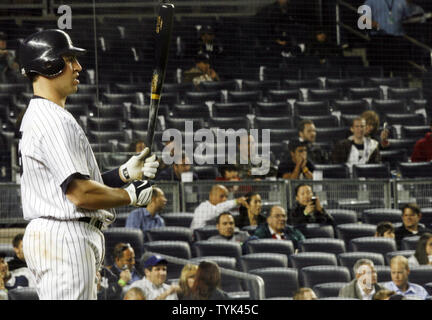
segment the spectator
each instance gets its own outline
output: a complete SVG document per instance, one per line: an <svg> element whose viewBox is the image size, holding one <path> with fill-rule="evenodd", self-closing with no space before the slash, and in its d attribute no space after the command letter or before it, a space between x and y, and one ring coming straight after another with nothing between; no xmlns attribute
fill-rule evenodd
<svg viewBox="0 0 432 320"><path fill-rule="evenodd" d="M260 194L256 192L249 192L245 195L246 201L245 205L241 205L239 208L239 214L235 218L235 224L240 228L247 226L257 226L260 224L265 222L266 220L265 216L262 213L262 200Z"/></svg>
<svg viewBox="0 0 432 320"><path fill-rule="evenodd" d="M217 218L217 216L223 212L226 212L230 210L235 208L240 205L245 205L246 199L245 197L240 197L236 199L231 200L227 200L228 194L227 188L222 185L216 184L218 185L213 185L209 194L209 200L201 203L194 211L194 215L193 219L191 223L191 229L195 229L200 228L212 222L212 220Z"/></svg>
<svg viewBox="0 0 432 320"><path fill-rule="evenodd" d="M18 70L19 68L18 64L15 60L15 55L14 51L7 49L7 33L0 31L0 83L12 83L16 82L18 74Z"/></svg>
<svg viewBox="0 0 432 320"><path fill-rule="evenodd" d="M391 273L391 277L392 281L387 282L383 284L385 288L389 290L394 291L398 294L402 295L406 297L418 299L426 299L428 295L427 291L421 286L417 284L411 283L408 280L409 275L410 271L408 261L408 259L403 256L396 256L391 259L390 265Z"/></svg>
<svg viewBox="0 0 432 320"><path fill-rule="evenodd" d="M217 218L216 227L218 231L218 235L212 236L207 240L222 240L243 243L249 238L249 233L244 231L235 231L235 222L233 216L229 212L225 212L220 214Z"/></svg>
<svg viewBox="0 0 432 320"><path fill-rule="evenodd" d="M130 289L125 293L123 300L146 300L144 292L139 288L138 287L134 287Z"/></svg>
<svg viewBox="0 0 432 320"><path fill-rule="evenodd" d="M119 283L119 277L117 276L110 270L106 267L103 266L97 275L98 277L97 300L121 300L123 288Z"/></svg>
<svg viewBox="0 0 432 320"><path fill-rule="evenodd" d="M13 239L12 243L15 254L14 258L12 260L8 261L9 269L11 271L22 268L27 268L27 264L26 264L24 255L23 250L22 242L24 234L22 233L18 233Z"/></svg>
<svg viewBox="0 0 432 320"><path fill-rule="evenodd" d="M374 294L380 290L385 288L377 282L377 274L374 265L373 261L366 259L359 259L355 264L353 268L355 276L355 279L345 286L339 290L339 297L352 298L363 300L372 300Z"/></svg>
<svg viewBox="0 0 432 320"><path fill-rule="evenodd" d="M374 66L382 66L386 76L390 76L391 71L395 76L404 76L406 71L406 67L409 49L408 42L404 41L403 37L405 33L402 22L412 15L411 8L406 0L395 0L388 2L377 0L366 0L364 4L370 7L372 11L372 19L371 23L372 29L370 33L371 40L367 49L367 56L369 61L369 65ZM398 52L397 56L393 52Z"/></svg>
<svg viewBox="0 0 432 320"><path fill-rule="evenodd" d="M269 212L267 218L266 223L259 225L255 231L254 236L260 239L270 238L282 240L291 240L293 243L295 248L298 248L299 242L305 239L304 235L297 229L287 224L287 216L284 208L277 206L273 206Z"/></svg>
<svg viewBox="0 0 432 320"><path fill-rule="evenodd" d="M375 232L375 237L381 237L394 239L395 237L395 231L394 227L392 223L387 221L385 221L377 224L376 233Z"/></svg>
<svg viewBox="0 0 432 320"><path fill-rule="evenodd" d="M420 207L414 203L409 203L402 208L402 226L396 228L395 233L395 237L398 248L401 249L401 243L403 238L406 237L418 235L422 235L424 233L431 231L419 224L422 216Z"/></svg>
<svg viewBox="0 0 432 320"><path fill-rule="evenodd" d="M16 288L27 287L31 287L36 288L35 282L33 277L30 273L30 271L24 272L15 272L24 269L29 270L26 268L16 269L14 273L9 270L9 266L4 254L0 254L0 291L2 287L2 283L6 290L11 290Z"/></svg>
<svg viewBox="0 0 432 320"><path fill-rule="evenodd" d="M380 289L382 290L377 291L374 295L372 299L373 300L390 300L390 297L396 294L396 292L394 291L389 290L385 289Z"/></svg>
<svg viewBox="0 0 432 320"><path fill-rule="evenodd" d="M179 280L179 284L180 290L177 294L179 300L185 300L186 298L190 298L191 292L195 279L198 268L198 266L194 264L187 264L183 267Z"/></svg>
<svg viewBox="0 0 432 320"><path fill-rule="evenodd" d="M138 287L143 291L145 296L147 300L178 300L177 294L180 290L180 286L173 284L171 286L165 283L167 276L167 267L168 261L160 256L158 255L153 255L148 258L144 264L145 276L144 278L133 283L131 287Z"/></svg>
<svg viewBox="0 0 432 320"><path fill-rule="evenodd" d="M240 180L239 176L239 172L236 166L231 164L226 164L224 165L220 165L218 169L219 169L221 176L216 178L216 181L238 181Z"/></svg>
<svg viewBox="0 0 432 320"><path fill-rule="evenodd" d="M153 186L153 190L152 197L150 202L146 208L139 208L132 211L127 218L125 228L134 228L142 230L145 238L146 236L146 231L151 229L160 228L165 226L165 220L158 214L165 208L167 201L164 193L162 189Z"/></svg>
<svg viewBox="0 0 432 320"><path fill-rule="evenodd" d="M200 54L208 54L211 65L216 65L220 62L224 55L224 47L220 41L216 36L213 27L210 25L204 25L199 31L199 37L196 50L193 53L193 55Z"/></svg>
<svg viewBox="0 0 432 320"><path fill-rule="evenodd" d="M312 41L308 44L307 55L309 56L318 57L321 65L327 65L329 58L341 57L343 53L341 48L329 40L327 33L322 29L320 28L314 32Z"/></svg>
<svg viewBox="0 0 432 320"><path fill-rule="evenodd" d="M135 267L135 254L134 250L130 244L126 243L119 243L115 245L113 254L114 256L114 264L108 268L118 279L118 284L123 288L130 285L138 280L142 278L142 274Z"/></svg>
<svg viewBox="0 0 432 320"><path fill-rule="evenodd" d="M219 266L215 262L206 260L201 262L200 263L197 270L193 286L191 290L191 293L188 299L193 300L228 300L229 298L227 294L222 290L221 291L220 286L221 276Z"/></svg>
<svg viewBox="0 0 432 320"><path fill-rule="evenodd" d="M417 244L417 246L414 255L408 258L409 267L415 267L421 265L432 265L432 234L430 233L424 233L420 238Z"/></svg>
<svg viewBox="0 0 432 320"><path fill-rule="evenodd" d="M183 82L187 83L192 82L196 88L199 88L199 84L204 81L218 81L220 80L219 76L215 70L211 66L210 62L210 58L208 54L198 54L195 59L195 66L190 69L185 71L184 74Z"/></svg>
<svg viewBox="0 0 432 320"><path fill-rule="evenodd" d="M288 224L294 225L294 226L303 224L314 223L329 224L334 225L334 220L332 216L328 214L322 206L318 197L314 195L311 186L304 184L299 184L295 189L296 201L295 206L289 213L288 220Z"/></svg>
<svg viewBox="0 0 432 320"><path fill-rule="evenodd" d="M296 139L289 142L289 155L288 159L283 159L280 164L278 170L278 177L285 179L312 179L313 175L314 165L308 160L307 143Z"/></svg>
<svg viewBox="0 0 432 320"><path fill-rule="evenodd" d="M190 172L192 175L193 182L194 181L198 180L198 175L194 172L191 169L190 161L188 156L183 152L180 159L180 156L174 158L174 163L169 167L163 170L157 175L156 180L167 181L182 181L182 174Z"/></svg>
<svg viewBox="0 0 432 320"><path fill-rule="evenodd" d="M389 143L388 139L390 133L388 129L386 128L379 132L380 120L379 116L376 112L371 110L367 110L361 114L361 117L365 119L366 123L365 136L369 138L373 139L379 142L379 146L380 150L384 149L389 147Z"/></svg>
<svg viewBox="0 0 432 320"><path fill-rule="evenodd" d="M431 119L430 126L430 132L427 132L424 138L420 139L415 143L411 157L411 161L414 162L423 162L432 161L432 121Z"/></svg>
<svg viewBox="0 0 432 320"><path fill-rule="evenodd" d="M298 126L299 140L307 143L307 151L308 159L314 164L324 164L328 163L328 156L327 152L317 145L316 144L316 129L313 120L302 120Z"/></svg>
<svg viewBox="0 0 432 320"><path fill-rule="evenodd" d="M311 288L303 287L304 288L299 288L295 293L293 297L293 300L317 300L317 297L315 293Z"/></svg>
<svg viewBox="0 0 432 320"><path fill-rule="evenodd" d="M6 288L6 284L8 275L8 266L6 260L5 262L5 258L4 254L0 253L0 300L8 300L8 291Z"/></svg>
<svg viewBox="0 0 432 320"><path fill-rule="evenodd" d="M369 138L365 136L366 131L366 123L365 119L361 117L358 117L353 120L351 128L352 136L337 143L334 148L332 154L332 163L346 163L351 169L354 164L380 163L381 160L378 143L376 140Z"/></svg>

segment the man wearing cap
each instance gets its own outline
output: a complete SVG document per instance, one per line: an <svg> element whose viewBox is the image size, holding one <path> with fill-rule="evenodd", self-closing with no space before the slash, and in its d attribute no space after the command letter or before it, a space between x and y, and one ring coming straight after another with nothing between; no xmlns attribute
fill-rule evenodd
<svg viewBox="0 0 432 320"><path fill-rule="evenodd" d="M146 260L144 264L145 277L144 278L133 283L130 288L137 287L141 289L144 293L147 300L178 300L177 293L180 289L178 285L173 284L171 286L165 283L167 276L167 267L168 261L162 257L158 255L153 255Z"/></svg>
<svg viewBox="0 0 432 320"><path fill-rule="evenodd" d="M188 70L184 72L184 82L193 82L194 85L197 86L204 81L219 81L220 79L218 75L215 70L211 68L209 55L205 53L201 53L196 56L195 61L195 66Z"/></svg>

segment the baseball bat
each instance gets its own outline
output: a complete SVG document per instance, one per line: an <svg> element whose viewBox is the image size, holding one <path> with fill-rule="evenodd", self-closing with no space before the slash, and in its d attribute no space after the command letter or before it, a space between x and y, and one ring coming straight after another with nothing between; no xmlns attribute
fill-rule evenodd
<svg viewBox="0 0 432 320"><path fill-rule="evenodd" d="M156 123L158 115L158 111L165 75L167 62L174 15L174 4L162 2L159 6L154 33L155 39L155 66L152 77L151 86L151 91L149 111L149 119L147 133L147 146L151 150L153 142Z"/></svg>

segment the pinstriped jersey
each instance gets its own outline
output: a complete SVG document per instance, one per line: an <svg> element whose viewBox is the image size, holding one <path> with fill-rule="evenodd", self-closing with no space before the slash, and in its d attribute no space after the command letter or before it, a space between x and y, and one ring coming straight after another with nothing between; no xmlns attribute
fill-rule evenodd
<svg viewBox="0 0 432 320"><path fill-rule="evenodd" d="M77 207L68 199L62 189L62 184L71 176L77 173L90 179L103 184L102 177L94 155L85 133L72 115L62 107L48 100L37 97L31 100L23 118L20 129L21 137L19 144L19 150L21 157L22 174L21 179L21 193L24 219L29 220L41 217L50 217L62 220L67 220L85 217L97 217L103 220L111 214L115 215L114 210L110 209L110 214L105 210L89 210Z"/></svg>

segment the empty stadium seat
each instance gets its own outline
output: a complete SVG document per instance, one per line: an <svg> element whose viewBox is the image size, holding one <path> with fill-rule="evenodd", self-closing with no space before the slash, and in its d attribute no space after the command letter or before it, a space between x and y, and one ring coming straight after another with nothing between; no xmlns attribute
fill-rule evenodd
<svg viewBox="0 0 432 320"><path fill-rule="evenodd" d="M232 257L236 258L237 262L240 263L240 258L242 254L241 244L237 242L226 241L222 240L218 241L214 240L211 241L207 240L202 240L200 241L195 241L192 246L193 253L195 257L206 256L225 256Z"/></svg>
<svg viewBox="0 0 432 320"><path fill-rule="evenodd" d="M421 89L419 88L395 88L389 87L388 90L387 95L388 93L388 99L401 99L405 100L416 99L420 99L422 98Z"/></svg>
<svg viewBox="0 0 432 320"><path fill-rule="evenodd" d="M166 226L171 226L190 227L193 217L194 214L191 212L172 212L168 213L162 213L161 216L164 220Z"/></svg>
<svg viewBox="0 0 432 320"><path fill-rule="evenodd" d="M126 102L139 104L145 102L143 101L142 101L137 93L103 93L102 96L102 102L108 104L122 104Z"/></svg>
<svg viewBox="0 0 432 320"><path fill-rule="evenodd" d="M332 102L333 110L341 112L341 114L359 115L363 113L364 111L368 110L368 106L366 101L362 99L357 99L359 100L336 100Z"/></svg>
<svg viewBox="0 0 432 320"><path fill-rule="evenodd" d="M133 118L149 118L149 105L137 104L131 104L130 109L130 117ZM160 104L159 107L158 111L158 115L162 115L166 117L167 117L169 109L168 105L164 104Z"/></svg>
<svg viewBox="0 0 432 320"><path fill-rule="evenodd" d="M259 90L263 92L264 93L272 89L279 89L280 85L279 81L277 80L243 80L242 83L242 91L255 91Z"/></svg>
<svg viewBox="0 0 432 320"><path fill-rule="evenodd" d="M249 102L230 102L226 103L215 103L212 108L212 113L214 117L246 117L246 115L251 113L251 106Z"/></svg>
<svg viewBox="0 0 432 320"><path fill-rule="evenodd" d="M119 120L127 119L126 118L126 107L124 104L118 103L120 104L97 104L93 105L91 110L93 114L94 117L103 118L115 118Z"/></svg>
<svg viewBox="0 0 432 320"><path fill-rule="evenodd" d="M353 268L356 262L361 259L368 259L374 262L374 266L383 266L385 265L385 261L383 255L379 253L373 252L345 252L347 253L342 253L338 255L338 259L339 265L347 267L350 271L351 275L353 278L355 277Z"/></svg>
<svg viewBox="0 0 432 320"><path fill-rule="evenodd" d="M304 241L300 242L299 246L300 252L321 252L338 254L341 253L346 252L346 246L344 241L340 239L324 238L314 238L310 239L305 239Z"/></svg>
<svg viewBox="0 0 432 320"><path fill-rule="evenodd" d="M399 77L371 77L367 79L367 81L366 85L371 84L369 85L378 86L383 86L381 85L392 87L401 87L402 85L402 79Z"/></svg>
<svg viewBox="0 0 432 320"><path fill-rule="evenodd" d="M426 133L431 131L430 126L423 125L421 126L416 126L402 125L401 128L401 138L408 139L419 139L423 138L426 134Z"/></svg>
<svg viewBox="0 0 432 320"><path fill-rule="evenodd" d="M216 166L212 165L200 165L198 166L194 166L193 170L196 174L197 173L199 180L214 180L219 176L219 172Z"/></svg>
<svg viewBox="0 0 432 320"><path fill-rule="evenodd" d="M417 126L421 126L425 125L425 117L421 114L418 113L414 114L404 114L388 113L385 115L385 119L389 124L390 125L402 125Z"/></svg>
<svg viewBox="0 0 432 320"><path fill-rule="evenodd" d="M140 257L143 252L143 246L144 240L143 233L140 229L136 229L121 227L113 227L103 231L105 237L106 259L106 264L110 266L113 262L113 252L115 245L121 242L124 243L129 243L133 247L136 257Z"/></svg>
<svg viewBox="0 0 432 320"><path fill-rule="evenodd" d="M191 250L188 242L184 241L174 240L175 241L167 240L162 240L160 241L156 241L148 242L144 243L144 250L160 254L176 257L188 260L192 258Z"/></svg>
<svg viewBox="0 0 432 320"><path fill-rule="evenodd" d="M308 100L311 101L324 101L322 100L329 101L334 100L342 98L342 91L339 89L308 89Z"/></svg>
<svg viewBox="0 0 432 320"><path fill-rule="evenodd" d="M11 300L39 300L39 297L37 293L36 288L28 287L20 287L8 291L8 299Z"/></svg>
<svg viewBox="0 0 432 320"><path fill-rule="evenodd" d="M402 178L421 178L432 177L432 162L401 162L403 163L399 163L398 168Z"/></svg>
<svg viewBox="0 0 432 320"><path fill-rule="evenodd" d="M128 93L129 94L134 94L137 92L146 92L150 90L149 85L150 84L144 83L114 83L114 84L113 88L115 92L124 94ZM167 84L164 84L164 91L165 89L165 85ZM81 91L81 87L80 85L80 89Z"/></svg>
<svg viewBox="0 0 432 320"><path fill-rule="evenodd" d="M402 239L401 244L401 250L416 250L417 245L418 241L420 238L420 236L410 236Z"/></svg>
<svg viewBox="0 0 432 320"><path fill-rule="evenodd" d="M379 253L384 255L389 252L396 251L397 249L395 240L393 239L381 237L362 237L358 238L355 238L350 241L350 246L354 252L372 252Z"/></svg>
<svg viewBox="0 0 432 320"><path fill-rule="evenodd" d="M98 131L121 131L123 128L122 122L118 119L112 118L100 118L92 117L87 119L87 130Z"/></svg>
<svg viewBox="0 0 432 320"><path fill-rule="evenodd" d="M257 90L246 91L242 90L244 91L228 91L228 95L227 100L229 102L244 102L253 103L261 100L262 99L262 95L261 91Z"/></svg>
<svg viewBox="0 0 432 320"><path fill-rule="evenodd" d="M170 114L171 117L184 118L199 118L206 119L210 117L210 114L208 106L206 104L202 103L203 104L174 104L171 109L172 114Z"/></svg>
<svg viewBox="0 0 432 320"><path fill-rule="evenodd" d="M381 90L377 87L358 87L356 88L349 88L348 90L348 94L347 94L349 98L354 100L359 99L380 99L382 98L381 94Z"/></svg>
<svg viewBox="0 0 432 320"><path fill-rule="evenodd" d="M332 216L336 225L343 224L352 223L356 223L358 219L357 218L357 214L355 211L346 209L326 209L326 212Z"/></svg>
<svg viewBox="0 0 432 320"><path fill-rule="evenodd" d="M347 267L339 266L309 266L301 269L300 273L302 274L301 278L303 279L302 286L312 288L318 284L333 282L344 282L348 283L351 279L350 271Z"/></svg>
<svg viewBox="0 0 432 320"><path fill-rule="evenodd" d="M249 272L250 270L262 268L273 267L277 267L288 268L288 258L285 254L275 253L251 253L240 256L240 260L243 272Z"/></svg>
<svg viewBox="0 0 432 320"><path fill-rule="evenodd" d="M344 164L334 164L324 165L319 164L315 165L315 170L317 170L322 171L324 180L325 179L349 179L350 177L349 168Z"/></svg>
<svg viewBox="0 0 432 320"><path fill-rule="evenodd" d="M244 117L212 117L209 121L209 126L227 130L228 129L232 129L236 130L241 129L247 129L250 127L248 119Z"/></svg>
<svg viewBox="0 0 432 320"><path fill-rule="evenodd" d="M186 227L180 227L176 226L170 227L166 226L160 228L148 230L145 233L146 239L151 242L152 241L169 240L174 241L176 240L181 241L185 241L191 243L193 240L193 233L191 229Z"/></svg>
<svg viewBox="0 0 432 320"><path fill-rule="evenodd" d="M6 257L13 257L15 256L15 252L14 252L12 244L8 243L0 243L0 256L3 255Z"/></svg>
<svg viewBox="0 0 432 320"><path fill-rule="evenodd" d="M352 239L362 237L374 236L374 235L376 231L376 226L371 224L366 224L352 223L350 224L342 224L337 226L336 228L336 232L337 238L342 239L345 241L349 249L349 241Z"/></svg>
<svg viewBox="0 0 432 320"><path fill-rule="evenodd" d="M290 259L290 266L299 270L305 267L311 266L324 265L330 265L337 266L337 259L335 253L317 252L300 252L290 256L289 261Z"/></svg>
<svg viewBox="0 0 432 320"><path fill-rule="evenodd" d="M177 129L181 131L185 131L185 121L192 122L194 130L198 130L204 127L203 120L204 119L198 118L200 119L184 118L166 118L165 121L166 129Z"/></svg>
<svg viewBox="0 0 432 320"><path fill-rule="evenodd" d="M256 102L255 107L255 112L256 116L261 117L292 117L292 112L291 108L287 102L281 101L279 102Z"/></svg>
<svg viewBox="0 0 432 320"><path fill-rule="evenodd" d="M255 240L248 241L246 245L248 253L280 253L289 256L294 253L294 248L293 244L291 240L266 239L257 239Z"/></svg>
<svg viewBox="0 0 432 320"><path fill-rule="evenodd" d="M265 290L265 298L280 297L292 297L299 287L298 278L298 270L291 268L282 268L262 268L249 271L252 274L260 276L264 280Z"/></svg>
<svg viewBox="0 0 432 320"><path fill-rule="evenodd" d="M353 178L358 178L381 179L387 179L391 178L390 167L388 163L382 163L378 164L361 164L353 165Z"/></svg>
<svg viewBox="0 0 432 320"><path fill-rule="evenodd" d="M332 226L331 225L327 225L312 223L308 224L298 225L297 227L303 234L306 238L334 238L334 230Z"/></svg>
<svg viewBox="0 0 432 320"><path fill-rule="evenodd" d="M377 112L379 116L384 118L386 114L392 113L395 114L407 114L408 110L406 104L401 100L387 100L375 99L373 100L372 101L372 110L376 111Z"/></svg>
<svg viewBox="0 0 432 320"><path fill-rule="evenodd" d="M425 225L430 227L431 229L432 227L432 208L428 207L428 208L423 207L421 210L422 214L421 222L425 224Z"/></svg>
<svg viewBox="0 0 432 320"><path fill-rule="evenodd" d="M205 91L201 92L189 91L185 93L185 103L192 104L198 104L208 102L206 101L222 102L222 95L220 91Z"/></svg>
<svg viewBox="0 0 432 320"><path fill-rule="evenodd" d="M86 118L89 114L89 106L86 104L66 104L65 109L68 111L77 119L81 116L86 116Z"/></svg>
<svg viewBox="0 0 432 320"><path fill-rule="evenodd" d="M294 103L294 107L295 113L299 116L326 116L331 115L330 109L327 101L297 101Z"/></svg>
<svg viewBox="0 0 432 320"><path fill-rule="evenodd" d="M379 222L388 221L394 223L401 222L401 214L402 214L401 210L397 209L385 208L376 208L372 209L367 209L363 211L362 218L363 222L370 224L378 224Z"/></svg>
<svg viewBox="0 0 432 320"><path fill-rule="evenodd" d="M395 256L403 256L407 258L407 259L415 253L415 250L396 250L398 251L388 252L385 255L386 265L390 265L390 263L391 259Z"/></svg>
<svg viewBox="0 0 432 320"><path fill-rule="evenodd" d="M320 81L317 79L308 79L298 80L288 79L284 79L283 82L283 86L286 88L291 89L296 88L294 89L305 88L320 88Z"/></svg>
<svg viewBox="0 0 432 320"><path fill-rule="evenodd" d="M345 282L330 282L328 283L324 283L318 284L316 285L312 288L315 293L319 299L322 298L334 297L338 297L339 293L340 290L348 284Z"/></svg>
<svg viewBox="0 0 432 320"><path fill-rule="evenodd" d="M128 207L128 212L122 213L116 212L116 216L114 222L108 226L111 228L114 227L125 227L127 219L130 214L129 208Z"/></svg>
<svg viewBox="0 0 432 320"><path fill-rule="evenodd" d="M317 128L316 131L317 133L316 138L316 142L321 142L334 143L344 139L347 137L347 133L349 132L349 128L344 127L341 127L337 128Z"/></svg>
<svg viewBox="0 0 432 320"><path fill-rule="evenodd" d="M364 84L361 78L347 78L343 79L337 78L327 78L326 81L326 88L339 88L346 89L350 87L360 87Z"/></svg>
<svg viewBox="0 0 432 320"><path fill-rule="evenodd" d="M392 150L380 150L381 160L384 163L389 163L390 167L391 170L395 170L397 169L397 165L399 162L403 162L407 161L407 154L406 150L402 149L396 149Z"/></svg>
<svg viewBox="0 0 432 320"><path fill-rule="evenodd" d="M90 105L94 104L97 100L96 96L95 95L90 93L91 94L81 93L83 94L77 93L75 94L69 95L67 99L68 104L85 104Z"/></svg>
<svg viewBox="0 0 432 320"><path fill-rule="evenodd" d="M292 128L293 126L293 119L289 117L285 117L281 116L277 117L267 117L257 116L254 121L255 121L255 128L260 129L281 129Z"/></svg>
<svg viewBox="0 0 432 320"><path fill-rule="evenodd" d="M289 99L299 100L300 98L300 91L297 89L281 89L279 90L268 90L267 93L267 98L269 102L285 102Z"/></svg>

